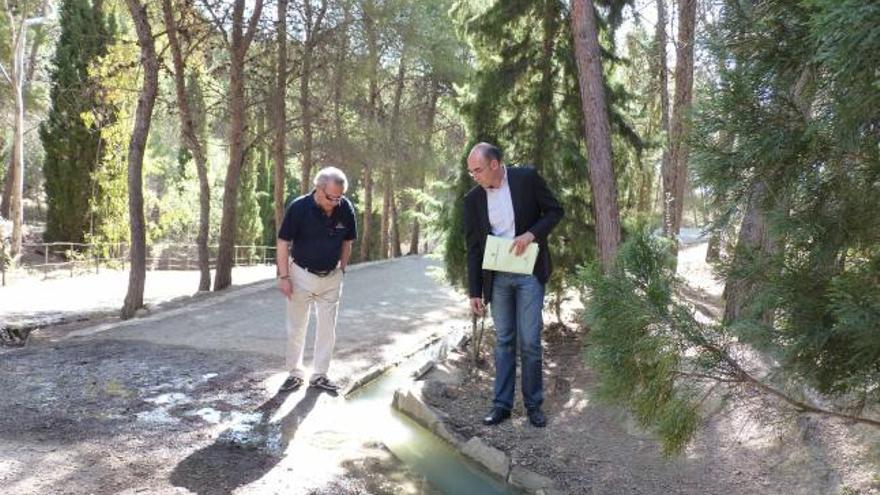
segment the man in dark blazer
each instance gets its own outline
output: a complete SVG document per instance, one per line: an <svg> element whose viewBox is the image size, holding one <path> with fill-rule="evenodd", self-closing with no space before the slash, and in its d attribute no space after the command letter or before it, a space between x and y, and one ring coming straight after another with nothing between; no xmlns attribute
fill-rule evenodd
<svg viewBox="0 0 880 495"><path fill-rule="evenodd" d="M546 418L541 408L543 400L541 333L544 289L551 272L551 264L547 241L550 232L563 216L564 212L540 175L533 168L510 168L503 164L500 149L488 143L479 143L472 148L467 161L468 172L479 185L468 192L464 199L469 293L471 311L481 315L485 313L485 303L489 303L496 333L495 358L496 374L495 378L493 408L483 420L485 425L495 425L510 417L514 398L516 367L516 343L519 338L521 357L522 395L530 423L538 428L546 425ZM522 255L530 243L538 242L539 254L531 275L482 270L482 263L488 234L512 240L512 250L516 256Z"/></svg>

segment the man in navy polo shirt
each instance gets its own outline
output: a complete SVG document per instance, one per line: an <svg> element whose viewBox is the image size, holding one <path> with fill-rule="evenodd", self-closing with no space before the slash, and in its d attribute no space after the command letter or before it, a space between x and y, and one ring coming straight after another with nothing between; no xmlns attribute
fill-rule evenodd
<svg viewBox="0 0 880 495"><path fill-rule="evenodd" d="M343 194L347 191L348 183L345 173L334 167L328 167L319 171L314 181L315 188L308 194L296 198L288 207L278 234L277 247L278 287L287 299L287 339L286 359L289 375L280 389L287 391L299 389L304 383L303 353L311 306L316 306L316 335L314 345L313 372L310 378L310 386L332 391L338 390L339 386L330 380L327 375L335 340L335 329L344 273L352 251L352 245L356 235L356 215L351 203Z"/></svg>

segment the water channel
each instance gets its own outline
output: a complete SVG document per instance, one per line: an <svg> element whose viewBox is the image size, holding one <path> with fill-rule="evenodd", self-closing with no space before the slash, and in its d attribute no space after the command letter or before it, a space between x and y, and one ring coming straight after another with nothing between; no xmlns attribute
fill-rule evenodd
<svg viewBox="0 0 880 495"><path fill-rule="evenodd" d="M244 415L237 425L221 433L221 442L254 448L292 461L299 485L324 486L340 473L328 472L328 466L338 465L346 460L357 459L363 452L365 445L381 443L416 476L408 482L418 486L428 482L428 493L496 495L516 494L521 492L497 479L460 454L448 444L391 407L394 391L412 384L414 371L430 359L439 359L445 352L446 344L441 341L427 347L353 393L346 399L338 398L326 402L312 414L322 394L314 389L298 392L282 402Z"/></svg>
<svg viewBox="0 0 880 495"><path fill-rule="evenodd" d="M355 393L350 400L350 406L358 409L357 417L373 418L377 421L383 421L386 434L382 440L392 453L412 470L425 478L440 492L446 494L480 494L495 495L520 493L512 488L487 474L444 442L408 418L390 407L395 389L403 387L412 382L412 372L443 348L441 344L428 348Z"/></svg>

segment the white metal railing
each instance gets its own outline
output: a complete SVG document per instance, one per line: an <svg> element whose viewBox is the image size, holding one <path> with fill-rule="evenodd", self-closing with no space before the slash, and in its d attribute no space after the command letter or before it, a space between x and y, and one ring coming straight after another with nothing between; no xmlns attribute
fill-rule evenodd
<svg viewBox="0 0 880 495"><path fill-rule="evenodd" d="M129 243L85 243L53 242L43 243L23 244L23 251L35 252L43 256L42 262L20 262L12 271L0 273L1 284L6 285L7 274L11 278L40 276L44 279L55 278L65 275L72 277L79 273L91 272L100 273L101 267L124 270L129 262ZM158 243L147 246L146 260L147 270L193 270L198 268L198 248L197 244L173 243ZM233 250L233 266L248 266L275 263L275 246L247 245L234 245ZM209 266L213 269L216 265L216 257L219 245L209 245Z"/></svg>

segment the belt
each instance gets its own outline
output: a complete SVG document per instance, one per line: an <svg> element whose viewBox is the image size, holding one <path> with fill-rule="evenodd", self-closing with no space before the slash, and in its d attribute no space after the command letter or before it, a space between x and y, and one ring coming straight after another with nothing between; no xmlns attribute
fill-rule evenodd
<svg viewBox="0 0 880 495"><path fill-rule="evenodd" d="M296 264L306 271L319 277L325 277L333 274L336 270L335 268L330 270L315 270L308 267L303 266L297 263Z"/></svg>

